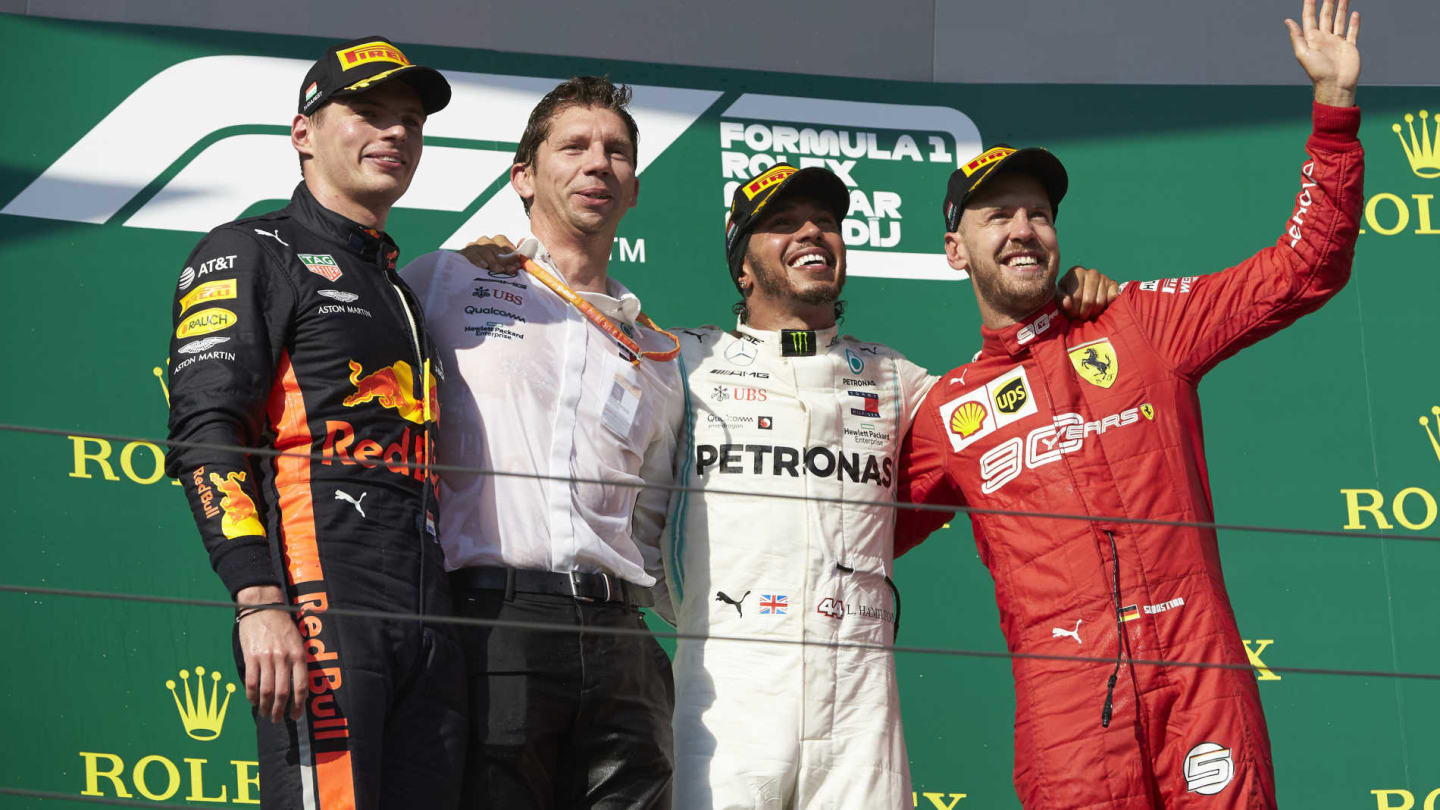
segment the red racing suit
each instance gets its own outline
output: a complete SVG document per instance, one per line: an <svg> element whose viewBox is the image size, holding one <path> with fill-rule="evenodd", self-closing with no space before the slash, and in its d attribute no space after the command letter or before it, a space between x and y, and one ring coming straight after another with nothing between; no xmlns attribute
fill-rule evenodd
<svg viewBox="0 0 1440 810"><path fill-rule="evenodd" d="M1321 306L1348 281L1362 200L1363 153L1358 138L1359 110L1316 105L1295 208L1277 244L1220 273L1125 285L1120 297L1095 321L1073 324L1051 304L1023 322L1001 330L983 329L983 347L976 360L943 376L921 406L901 455L900 499L1005 510L1213 522L1197 390L1201 376L1220 361ZM1274 808L1271 750L1254 674L1248 670L1119 664L1108 728L1101 725L1114 664L1016 658L1015 785L1025 808ZM994 579L1002 626L1010 652L1248 664L1223 579L1214 529L972 513L978 553ZM949 518L947 513L900 510L895 553L914 546Z"/></svg>

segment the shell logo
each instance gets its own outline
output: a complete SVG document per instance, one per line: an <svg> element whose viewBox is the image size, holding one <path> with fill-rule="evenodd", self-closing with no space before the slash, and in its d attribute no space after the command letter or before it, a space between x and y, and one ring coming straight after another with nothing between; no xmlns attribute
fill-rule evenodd
<svg viewBox="0 0 1440 810"><path fill-rule="evenodd" d="M957 433L963 438L968 438L977 432L983 425L988 414L984 406L977 402L971 401L963 404L954 411L951 417L949 426L951 431Z"/></svg>

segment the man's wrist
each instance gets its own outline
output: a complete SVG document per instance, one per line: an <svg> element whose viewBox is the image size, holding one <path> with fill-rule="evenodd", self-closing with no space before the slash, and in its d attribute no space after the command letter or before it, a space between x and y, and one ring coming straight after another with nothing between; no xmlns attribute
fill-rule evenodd
<svg viewBox="0 0 1440 810"><path fill-rule="evenodd" d="M1342 88L1337 86L1325 84L1316 84L1314 88L1314 100L1318 103L1336 107L1347 107L1354 106L1356 88Z"/></svg>
<svg viewBox="0 0 1440 810"><path fill-rule="evenodd" d="M283 589L276 585L255 585L243 588L236 592L235 601L242 606L281 603L285 602L285 595Z"/></svg>

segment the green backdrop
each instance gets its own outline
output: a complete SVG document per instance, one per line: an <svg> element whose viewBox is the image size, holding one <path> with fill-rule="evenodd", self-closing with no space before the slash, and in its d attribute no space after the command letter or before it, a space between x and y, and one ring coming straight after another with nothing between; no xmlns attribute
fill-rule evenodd
<svg viewBox="0 0 1440 810"><path fill-rule="evenodd" d="M663 324L728 323L732 294L720 248L728 181L775 158L829 160L862 194L846 232L856 273L847 286L847 332L893 345L937 372L968 359L978 345L978 319L968 282L949 275L940 255L939 200L947 173L983 141L1047 145L1064 159L1073 180L1059 222L1065 258L1128 280L1181 276L1224 268L1277 238L1289 213L1308 123L1308 91L1297 87L1016 86L915 84L575 60L413 46L409 57L450 71L458 101L431 121L418 182L389 226L409 257L468 234L513 229L520 220L501 179L529 106L546 86L571 73L602 72L637 86L643 171L640 205L624 220L612 267ZM0 145L0 275L4 296L1 423L162 438L167 410L162 378L174 281L199 232L239 214L272 208L297 178L284 136L303 65L328 44L314 39L57 21L0 15L0 33L15 67ZM1348 531L1342 538L1222 531L1223 561L1241 630L1257 665L1440 673L1440 546L1428 541L1377 540L1368 534L1439 535L1440 453L1434 305L1440 292L1440 150L1430 109L1440 110L1440 88L1361 88L1368 163L1365 222L1351 285L1320 312L1220 366L1202 385L1215 507L1222 522ZM1 592L0 728L5 730L0 787L205 805L255 803L253 746L242 689L230 696L229 614L222 610ZM160 475L157 445L2 432L0 581L9 584L222 599L179 491ZM1259 670L1284 806L1437 810L1440 798L1440 682ZM1003 660L904 654L898 660L917 807L1012 808L1010 667ZM962 520L898 563L908 645L1003 651L991 586ZM79 807L80 803L0 796L0 807Z"/></svg>

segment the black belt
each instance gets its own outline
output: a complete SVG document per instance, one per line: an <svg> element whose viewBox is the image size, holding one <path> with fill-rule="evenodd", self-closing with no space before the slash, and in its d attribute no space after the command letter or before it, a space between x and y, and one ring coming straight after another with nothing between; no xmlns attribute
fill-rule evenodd
<svg viewBox="0 0 1440 810"><path fill-rule="evenodd" d="M595 603L620 603L633 607L651 607L655 603L650 589L603 573L566 573L493 567L469 567L450 572L451 582L454 589L493 590L505 591L507 598L516 593L524 593L566 596L580 602Z"/></svg>

